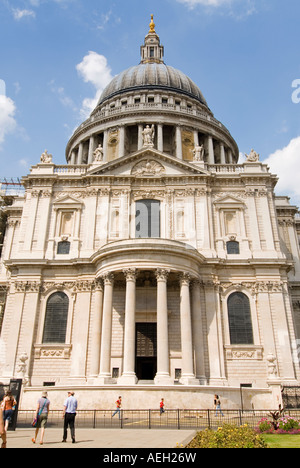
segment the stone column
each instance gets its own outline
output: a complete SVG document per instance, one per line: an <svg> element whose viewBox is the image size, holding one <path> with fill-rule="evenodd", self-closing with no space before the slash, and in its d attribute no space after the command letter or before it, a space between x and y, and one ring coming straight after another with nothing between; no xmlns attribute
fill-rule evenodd
<svg viewBox="0 0 300 468"><path fill-rule="evenodd" d="M102 333L101 348L100 363L100 367L99 382L103 384L112 382L111 373L111 352L112 330L112 313L113 291L114 275L109 272L104 275L103 274L104 286L103 313Z"/></svg>
<svg viewBox="0 0 300 468"><path fill-rule="evenodd" d="M89 141L89 145L88 160L88 164L92 164L93 162L93 154L95 147L95 140L94 136L91 136Z"/></svg>
<svg viewBox="0 0 300 468"><path fill-rule="evenodd" d="M73 385L82 385L86 383L87 352L89 331L91 296L92 282L83 280L75 282L76 300L74 314L76 318L73 323L72 332L72 349L70 367L70 372L68 381Z"/></svg>
<svg viewBox="0 0 300 468"><path fill-rule="evenodd" d="M224 144L222 143L220 143L220 163L222 164L226 164L225 151Z"/></svg>
<svg viewBox="0 0 300 468"><path fill-rule="evenodd" d="M120 128L119 146L119 152L118 157L120 158L124 156L125 152L125 128L123 124Z"/></svg>
<svg viewBox="0 0 300 468"><path fill-rule="evenodd" d="M107 153L108 137L108 130L106 130L104 131L103 140L103 161L106 162L107 160Z"/></svg>
<svg viewBox="0 0 300 468"><path fill-rule="evenodd" d="M1 370L1 377L4 379L9 379L14 378L15 372L15 368L17 361L17 356L19 345L19 337L20 337L22 321L21 320L24 315L24 308L26 293L27 281L12 281L6 304L6 310L11 310L11 315L7 313L4 316L1 333L1 338L2 338L5 351L5 365ZM33 352L30 348L30 354ZM21 350L22 352L26 350Z"/></svg>
<svg viewBox="0 0 300 468"><path fill-rule="evenodd" d="M23 227L23 223L26 223L25 228L25 232L23 248L24 251L31 251L32 247L32 243L34 234L35 222L38 209L39 200L40 196L40 190L31 190L30 201L28 196L26 203L30 205L29 211L30 215L27 219L24 217L21 222L21 230Z"/></svg>
<svg viewBox="0 0 300 468"><path fill-rule="evenodd" d="M201 299L201 286L199 280L194 279L191 284L192 302L192 324L193 340L195 360L195 373L201 384L207 384L207 379L205 375L204 343L203 332L202 320Z"/></svg>
<svg viewBox="0 0 300 468"><path fill-rule="evenodd" d="M138 126L138 150L141 150L143 147L143 134L142 136L143 129L143 125L141 124L139 125Z"/></svg>
<svg viewBox="0 0 300 468"><path fill-rule="evenodd" d="M170 375L169 356L168 326L167 290L167 280L169 272L168 270L159 269L156 271L157 285L157 373L155 377L155 384L160 385L169 385L173 383Z"/></svg>
<svg viewBox="0 0 300 468"><path fill-rule="evenodd" d="M213 141L213 140L212 136L208 136L208 164L215 164L214 152Z"/></svg>
<svg viewBox="0 0 300 468"><path fill-rule="evenodd" d="M209 325L207 338L209 367L209 385L221 386L224 385L225 377L223 379L224 357L224 351L222 335L220 335L219 313L218 296L218 286L217 282L209 278L205 283L206 316Z"/></svg>
<svg viewBox="0 0 300 468"><path fill-rule="evenodd" d="M90 372L92 378L96 378L99 374L100 358L101 332L102 323L103 301L103 283L102 279L98 279L100 280L96 280L95 286L94 297L94 316L91 337L91 368Z"/></svg>
<svg viewBox="0 0 300 468"><path fill-rule="evenodd" d="M83 143L81 143L79 144L78 157L78 163L79 165L83 164Z"/></svg>
<svg viewBox="0 0 300 468"><path fill-rule="evenodd" d="M191 278L188 273L184 273L180 275L180 313L181 335L182 361L182 375L180 382L186 385L196 385L200 383L195 377L194 373L193 358L192 329L191 316L190 294L189 287Z"/></svg>
<svg viewBox="0 0 300 468"><path fill-rule="evenodd" d="M158 125L157 123L157 147L158 151L163 152L163 126L160 122Z"/></svg>
<svg viewBox="0 0 300 468"><path fill-rule="evenodd" d="M136 297L136 269L127 269L122 271L126 278L126 291L125 314L124 346L123 367L123 374L118 380L118 384L129 385L135 385L137 382L137 378L135 372L135 319Z"/></svg>
<svg viewBox="0 0 300 468"><path fill-rule="evenodd" d="M27 281L26 288L26 300L24 296L23 311L22 318L20 322L20 329L17 331L17 322L12 321L13 327L9 340L10 341L15 332L18 336L19 346L21 342L23 347L19 350L19 354L21 353L28 356L26 372L24 376L23 383L24 386L31 385L30 378L31 380L33 354L34 336L40 293L40 277L35 277L32 281ZM18 376L18 362L15 362L15 370L14 374ZM20 334L17 333L19 330Z"/></svg>
<svg viewBox="0 0 300 468"><path fill-rule="evenodd" d="M176 156L178 159L182 159L182 145L181 132L181 128L180 126L176 126Z"/></svg>

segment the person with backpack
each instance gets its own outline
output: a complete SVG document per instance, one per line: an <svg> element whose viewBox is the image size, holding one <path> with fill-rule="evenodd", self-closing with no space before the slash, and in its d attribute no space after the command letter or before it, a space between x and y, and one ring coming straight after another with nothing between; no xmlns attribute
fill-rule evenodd
<svg viewBox="0 0 300 468"><path fill-rule="evenodd" d="M35 425L36 429L35 431L35 435L32 439L33 444L34 443L36 442L39 431L41 428L40 445L43 445L45 430L47 423L50 406L50 400L46 397L48 396L47 392L43 392L41 397L38 401L36 411Z"/></svg>

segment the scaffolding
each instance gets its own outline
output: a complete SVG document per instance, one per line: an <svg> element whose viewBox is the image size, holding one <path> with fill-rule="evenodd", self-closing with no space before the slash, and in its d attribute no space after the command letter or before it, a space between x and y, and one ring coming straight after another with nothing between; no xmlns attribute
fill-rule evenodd
<svg viewBox="0 0 300 468"><path fill-rule="evenodd" d="M18 178L10 178L2 177L4 178L0 178L0 195L5 196L22 196L24 193L24 187L20 179Z"/></svg>

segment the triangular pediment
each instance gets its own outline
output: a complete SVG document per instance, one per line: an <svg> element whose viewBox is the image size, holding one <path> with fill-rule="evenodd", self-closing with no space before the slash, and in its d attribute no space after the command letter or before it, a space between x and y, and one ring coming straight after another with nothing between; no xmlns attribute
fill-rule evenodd
<svg viewBox="0 0 300 468"><path fill-rule="evenodd" d="M244 206L244 202L240 199L234 196L230 195L223 195L214 201L214 203L216 206L227 207L242 207Z"/></svg>
<svg viewBox="0 0 300 468"><path fill-rule="evenodd" d="M99 163L99 165L93 165L89 168L88 173L90 175L107 175L124 176L147 177L180 176L181 175L209 175L209 172L203 168L197 167L197 165L179 159L170 155L151 148L144 148L136 152L106 163Z"/></svg>
<svg viewBox="0 0 300 468"><path fill-rule="evenodd" d="M77 208L81 206L82 205L82 201L79 200L74 197L68 195L64 195L56 200L54 203L54 207L57 208Z"/></svg>

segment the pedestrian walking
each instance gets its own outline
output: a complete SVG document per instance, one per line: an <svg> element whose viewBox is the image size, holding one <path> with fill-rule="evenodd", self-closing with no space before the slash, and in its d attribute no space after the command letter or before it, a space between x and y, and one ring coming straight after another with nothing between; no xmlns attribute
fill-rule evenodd
<svg viewBox="0 0 300 468"><path fill-rule="evenodd" d="M216 417L218 415L218 411L224 418L224 415L221 409L221 404L220 399L218 395L215 395L214 398L214 404L216 411L216 415L215 413Z"/></svg>
<svg viewBox="0 0 300 468"><path fill-rule="evenodd" d="M1 449L2 448L6 448L7 438L5 429L4 424L3 415L3 411L0 405L0 436L2 439Z"/></svg>
<svg viewBox="0 0 300 468"><path fill-rule="evenodd" d="M40 430L41 430L40 439L40 445L43 445L45 430L47 424L48 416L50 408L50 400L47 398L48 396L47 392L43 392L41 397L38 401L36 411L36 428L34 437L33 437L31 442L36 443L37 438L39 431Z"/></svg>
<svg viewBox="0 0 300 468"><path fill-rule="evenodd" d="M160 416L165 412L164 405L165 405L164 403L164 399L162 398L160 402Z"/></svg>
<svg viewBox="0 0 300 468"><path fill-rule="evenodd" d="M67 432L69 426L70 428L72 443L75 443L75 421L76 413L78 405L77 399L74 396L74 392L70 391L69 390L67 399L65 400L63 413L64 423L64 427L63 438L62 442L66 442L67 440Z"/></svg>
<svg viewBox="0 0 300 468"><path fill-rule="evenodd" d="M120 420L121 414L122 398L120 395L118 399L116 402L116 409L114 413L112 415L113 418L118 412L119 418Z"/></svg>
<svg viewBox="0 0 300 468"><path fill-rule="evenodd" d="M1 405L3 411L3 415L4 425L5 432L7 432L9 424L12 419L14 412L15 407L17 403L10 390L7 390L3 399Z"/></svg>

